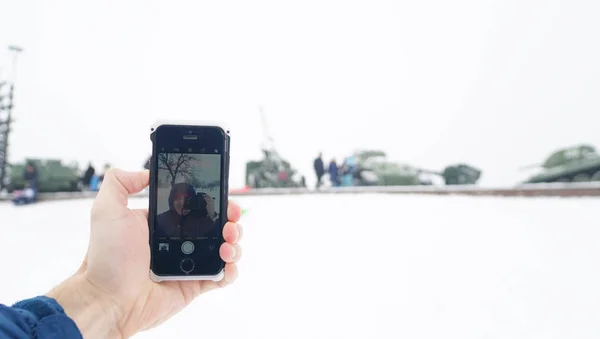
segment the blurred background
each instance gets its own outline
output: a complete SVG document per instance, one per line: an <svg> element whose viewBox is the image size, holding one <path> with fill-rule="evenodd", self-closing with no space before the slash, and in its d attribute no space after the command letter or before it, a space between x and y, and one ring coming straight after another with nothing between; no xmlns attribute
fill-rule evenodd
<svg viewBox="0 0 600 339"><path fill-rule="evenodd" d="M584 186L600 195L600 161L600 43L600 2L583 0L323 1L151 1L0 0L0 120L0 154L5 198L26 186L26 160L38 170L40 192L96 190L106 168L143 169L150 155L149 126L157 119L221 120L232 129L230 187L249 193L260 187L298 187L310 193L318 186L314 160L322 153L323 170L321 192L332 186L422 186L470 185L511 189L525 183L540 185L559 182L565 193ZM253 338L320 337L325 338L370 337L377 325L379 338L407 335L413 338L596 338L599 295L592 286L600 280L595 272L598 240L597 198L525 198L391 196L375 194L309 195L278 200L259 196L240 197L248 209L247 253L239 283L230 291L208 297L207 305L230 312L232 303L250 312L255 302L271 307L261 318L238 311L235 316ZM47 202L30 208L46 215L81 207L87 212L57 228L67 233L86 225L91 198L69 202ZM27 211L2 202L0 212L6 238L28 236ZM308 319L302 311L311 312L307 299L293 300L306 308L295 309L281 300L308 285L315 302L325 305ZM305 262L342 254L340 266L318 269L329 290L309 279L314 269ZM40 292L40 286L5 282L4 301ZM376 299L369 299L356 267L384 281ZM339 286L359 300L354 313L348 315ZM186 316L225 317L196 303ZM263 278L278 271L290 274L271 286L264 286ZM75 264L72 251L86 252L80 247L67 249L57 262ZM328 238L341 236L343 252L329 247ZM287 330L300 326L285 315L308 321L296 335ZM383 215L362 220L355 213L360 210ZM287 255L273 262L269 250L281 250ZM288 238L287 248L275 243L275 234ZM180 323L154 332L165 336ZM85 247L86 231L75 231ZM302 231L322 232L317 240ZM307 248L320 248L319 254L307 254ZM403 250L392 251L402 237ZM381 254L378 242L391 246ZM264 319L279 319L279 328ZM213 337L231 337L215 330ZM295 221L280 226L292 214ZM95 174L84 175L90 164ZM382 209L400 214L386 216ZM334 158L337 170L329 171Z"/></svg>
<svg viewBox="0 0 600 339"><path fill-rule="evenodd" d="M259 146L265 138L259 112L261 105L279 152L314 183L312 160L322 151L327 161L334 156L340 161L357 149L381 149L390 160L437 171L452 163L466 162L482 170L481 185L510 185L527 178L518 168L543 161L554 150L583 143L599 147L600 93L600 47L594 41L600 28L596 19L600 5L592 1L332 1L235 1L220 3L201 1L1 1L0 46L18 45L25 50L18 56L13 129L9 159L14 162L30 157L48 157L77 162L83 170L90 160L99 171L104 164L138 170L150 155L149 127L157 118L221 120L232 128L232 188L244 185L245 161L262 157ZM2 46L0 78L11 77L12 53Z"/></svg>

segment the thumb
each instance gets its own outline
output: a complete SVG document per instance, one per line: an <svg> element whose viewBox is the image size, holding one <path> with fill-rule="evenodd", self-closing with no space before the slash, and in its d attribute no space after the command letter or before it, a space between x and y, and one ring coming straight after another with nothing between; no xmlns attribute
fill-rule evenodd
<svg viewBox="0 0 600 339"><path fill-rule="evenodd" d="M133 194L138 193L149 185L149 171L130 172L119 169L111 168L106 172L99 191L96 198L94 205L99 205L103 207L127 207L128 197Z"/></svg>

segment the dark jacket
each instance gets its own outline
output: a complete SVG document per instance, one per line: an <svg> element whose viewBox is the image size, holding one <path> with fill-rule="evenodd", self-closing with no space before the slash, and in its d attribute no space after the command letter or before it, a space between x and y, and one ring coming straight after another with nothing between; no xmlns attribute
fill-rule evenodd
<svg viewBox="0 0 600 339"><path fill-rule="evenodd" d="M42 339L49 338L78 339L83 337L74 321L66 315L62 307L54 299L43 296L39 296L33 298L24 300L17 303L10 307L0 304L0 337L17 339L28 338L38 338Z"/></svg>
<svg viewBox="0 0 600 339"><path fill-rule="evenodd" d="M323 162L321 158L316 158L314 161L314 168L317 175L320 176L324 175L324 166Z"/></svg>
<svg viewBox="0 0 600 339"><path fill-rule="evenodd" d="M328 170L329 174L331 180L336 180L337 182L338 174L338 168L336 163L332 161L329 166Z"/></svg>
<svg viewBox="0 0 600 339"><path fill-rule="evenodd" d="M177 237L195 237L212 236L216 228L216 222L206 216L202 216L198 211L191 211L186 215L182 216L173 210L171 209L157 216L156 236Z"/></svg>
<svg viewBox="0 0 600 339"><path fill-rule="evenodd" d="M93 176L95 173L95 169L91 166L89 166L85 173L83 177L83 184L88 185L90 185L91 180Z"/></svg>
<svg viewBox="0 0 600 339"><path fill-rule="evenodd" d="M192 209L187 215L181 215L176 212L174 206L174 200L177 193L184 193L190 197L194 197L198 196L193 186L185 183L178 183L173 186L168 198L169 210L158 215L156 221L156 236L177 237L200 237L219 236L214 233L218 231L217 223L219 219L213 220L207 216L206 203L200 198L195 199L196 203L196 209Z"/></svg>

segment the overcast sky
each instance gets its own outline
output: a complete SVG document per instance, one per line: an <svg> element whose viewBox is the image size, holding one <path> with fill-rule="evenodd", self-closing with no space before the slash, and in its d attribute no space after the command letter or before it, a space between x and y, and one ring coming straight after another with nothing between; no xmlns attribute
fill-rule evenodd
<svg viewBox="0 0 600 339"><path fill-rule="evenodd" d="M279 1L152 1L0 0L0 47L15 43L25 48L18 61L14 133L9 158L14 161L31 155L79 160L83 166L91 159L99 168L106 162L128 169L140 168L150 152L149 127L156 118L218 120L228 123L232 131L232 186L242 186L245 160L261 157L259 145L264 138L257 107L263 104L270 129L280 153L312 179L312 160L318 151L341 158L356 148L383 148L392 160L437 170L456 162L466 162L483 169L482 185L513 184L524 178L518 167L541 161L554 149L583 142L600 147L600 2L592 0L524 0L337 1L327 0ZM0 52L1 77L10 75L9 52Z"/></svg>

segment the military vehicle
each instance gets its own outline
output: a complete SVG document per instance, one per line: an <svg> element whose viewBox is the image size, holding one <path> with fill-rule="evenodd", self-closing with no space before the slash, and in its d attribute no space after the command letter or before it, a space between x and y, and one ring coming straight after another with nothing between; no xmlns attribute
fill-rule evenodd
<svg viewBox="0 0 600 339"><path fill-rule="evenodd" d="M252 188L285 188L306 187L305 177L292 167L289 162L282 158L276 150L274 140L271 136L268 129L266 116L261 106L259 112L262 124L264 138L261 147L264 156L262 160L256 161L250 161L246 163L246 186Z"/></svg>
<svg viewBox="0 0 600 339"><path fill-rule="evenodd" d="M299 174L296 170L292 168L289 162L280 157L278 153L273 149L263 149L264 158L259 161L250 161L246 163L246 186L253 188L278 188L301 187L306 187L305 178Z"/></svg>
<svg viewBox="0 0 600 339"><path fill-rule="evenodd" d="M404 164L400 164L388 161L384 152L376 150L356 151L354 155L357 162L357 173L355 176L355 184L359 186L368 185L390 186L413 185L433 185L435 181L442 181L447 185L460 185L475 184L479 179L481 175L481 170L465 164L459 164L448 166L441 172L423 169Z"/></svg>
<svg viewBox="0 0 600 339"><path fill-rule="evenodd" d="M473 167L466 164L457 164L446 167L442 172L441 175L444 179L446 185L463 185L476 184L479 179L481 175L481 170Z"/></svg>
<svg viewBox="0 0 600 339"><path fill-rule="evenodd" d="M561 149L551 154L543 164L528 166L541 167L542 171L526 180L525 183L541 183L564 182L581 182L600 181L600 155L593 146L583 144Z"/></svg>
<svg viewBox="0 0 600 339"><path fill-rule="evenodd" d="M19 190L25 188L24 173L27 164L31 164L38 170L38 192L42 193L47 192L68 192L81 191L82 187L81 178L81 173L76 164L72 165L65 165L60 160L48 159L26 159L25 163L12 164L6 174L10 173L10 181L7 188L9 193L15 190Z"/></svg>
<svg viewBox="0 0 600 339"><path fill-rule="evenodd" d="M353 154L356 161L355 185L360 186L371 186L369 185L386 186L413 185L420 185L421 181L419 177L419 170L411 166L398 164L388 161L385 152L374 150L368 150L366 151L358 151Z"/></svg>

